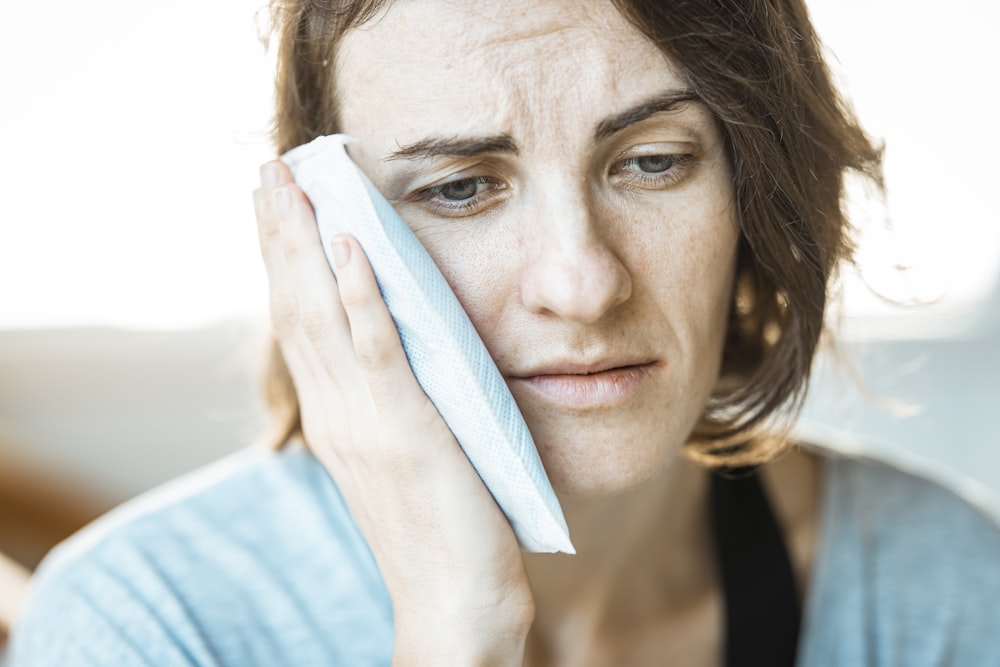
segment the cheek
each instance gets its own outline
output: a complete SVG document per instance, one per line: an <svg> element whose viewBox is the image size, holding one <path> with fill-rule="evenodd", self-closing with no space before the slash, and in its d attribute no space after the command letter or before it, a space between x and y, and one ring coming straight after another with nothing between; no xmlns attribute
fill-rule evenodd
<svg viewBox="0 0 1000 667"><path fill-rule="evenodd" d="M664 206L651 208L632 218L635 222L619 236L624 240L621 246L633 275L666 300L676 302L683 312L703 312L715 309L719 294L730 290L734 271L738 234L738 223L730 207L717 203L717 197L693 195Z"/></svg>
<svg viewBox="0 0 1000 667"><path fill-rule="evenodd" d="M717 383L727 331L734 282L737 239L736 222L727 216L717 225L692 235L690 239L693 248L688 273L690 280L689 288L683 297L688 318L684 325L684 357L692 382L698 386L697 393L707 400L709 393Z"/></svg>
<svg viewBox="0 0 1000 667"><path fill-rule="evenodd" d="M721 289L729 292L731 287L739 230L739 226L727 169L723 169L717 162L718 167L704 185L681 202L677 209L680 222L675 227L680 255L674 258L685 265L685 272L694 291L700 293L706 306L710 306Z"/></svg>
<svg viewBox="0 0 1000 667"><path fill-rule="evenodd" d="M674 354L680 376L676 379L693 389L703 383L714 384L713 371L721 360L732 294L738 236L738 224L733 210L724 199L708 191L675 203L656 214L661 223L641 226L645 231L642 239L631 241L630 248L638 249L629 260L636 286L635 295L646 298L645 314L650 318L653 330L667 337L676 348Z"/></svg>

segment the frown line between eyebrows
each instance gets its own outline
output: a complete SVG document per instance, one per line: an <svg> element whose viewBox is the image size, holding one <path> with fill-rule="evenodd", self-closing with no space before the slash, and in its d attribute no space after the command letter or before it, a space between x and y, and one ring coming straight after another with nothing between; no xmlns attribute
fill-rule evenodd
<svg viewBox="0 0 1000 667"><path fill-rule="evenodd" d="M428 138L399 148L383 158L384 162L405 159L424 159L439 156L462 157L470 157L485 154L494 153L518 154L518 148L514 139L505 133L487 137L457 138Z"/></svg>
<svg viewBox="0 0 1000 667"><path fill-rule="evenodd" d="M690 102L700 102L700 98L693 92L686 90L674 90L654 96L632 107L605 119L600 122L595 130L594 141L597 143L631 125L642 121L658 113L674 111L683 104Z"/></svg>

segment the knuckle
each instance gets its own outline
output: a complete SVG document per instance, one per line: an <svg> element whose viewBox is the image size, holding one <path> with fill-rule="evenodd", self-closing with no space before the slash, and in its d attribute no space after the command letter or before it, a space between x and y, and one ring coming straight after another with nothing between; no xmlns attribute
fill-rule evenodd
<svg viewBox="0 0 1000 667"><path fill-rule="evenodd" d="M345 308L352 311L363 310L370 307L372 299L370 295L364 290L358 288L356 281L351 279L349 275L342 275L338 277L338 285L340 289L341 300Z"/></svg>
<svg viewBox="0 0 1000 667"><path fill-rule="evenodd" d="M283 251L286 257L291 261L293 261L303 253L303 247L296 235L291 233L281 233L281 242Z"/></svg>
<svg viewBox="0 0 1000 667"><path fill-rule="evenodd" d="M267 207L264 206L256 192L254 198L255 212L259 233L262 238L272 238L276 236L280 233L280 221L276 216L269 214Z"/></svg>
<svg viewBox="0 0 1000 667"><path fill-rule="evenodd" d="M283 335L287 335L293 328L298 318L297 309L297 305L294 298L290 295L286 293L273 293L272 294L270 307L272 323L277 333Z"/></svg>
<svg viewBox="0 0 1000 667"><path fill-rule="evenodd" d="M321 312L309 310L311 311L298 312L297 319L298 326L302 332L311 342L316 343L325 339L330 325L328 318Z"/></svg>
<svg viewBox="0 0 1000 667"><path fill-rule="evenodd" d="M354 340L355 353L360 364L364 367L369 369L385 367L391 355L389 347L385 342L385 337L377 334L376 327L367 326L355 331L353 336Z"/></svg>

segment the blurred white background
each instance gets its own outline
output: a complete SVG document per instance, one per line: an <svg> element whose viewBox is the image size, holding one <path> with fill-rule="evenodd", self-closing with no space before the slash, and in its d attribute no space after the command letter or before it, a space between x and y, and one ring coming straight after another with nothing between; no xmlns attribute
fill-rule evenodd
<svg viewBox="0 0 1000 667"><path fill-rule="evenodd" d="M0 108L0 182L4 209L0 217L0 430L28 456L83 476L118 496L128 495L244 443L259 422L251 370L237 352L266 312L266 281L259 261L250 196L259 164L272 156L268 140L272 64L258 38L261 0L149 3L108 0L86 3L58 1L13 4L5 10L5 36L0 42L0 85L6 101ZM994 205L1000 137L993 129L995 36L1000 30L1000 9L990 3L956 0L945 11L939 3L878 0L811 0L815 21L836 58L835 68L867 127L887 143L888 210L861 210L863 280L847 275L845 332L870 388L905 405L908 419L892 416L824 371L808 413L815 422L853 430L1000 490L1000 448L987 420L1000 404L996 378L1000 370L1000 218ZM927 302L925 306L896 308L873 296L866 284L895 300Z"/></svg>
<svg viewBox="0 0 1000 667"><path fill-rule="evenodd" d="M265 312L266 283L257 248L250 193L255 186L258 164L271 157L268 134L271 99L271 68L258 35L257 12L263 0L228 0L145 3L111 0L83 3L59 0L52 3L15 3L5 9L5 37L0 43L4 97L0 137L6 153L0 171L5 204L0 243L0 328L110 325L155 329L182 329Z"/></svg>

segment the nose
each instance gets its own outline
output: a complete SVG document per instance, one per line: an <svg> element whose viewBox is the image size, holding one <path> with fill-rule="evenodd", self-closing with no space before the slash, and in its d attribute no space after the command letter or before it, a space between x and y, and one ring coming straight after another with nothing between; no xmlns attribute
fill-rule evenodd
<svg viewBox="0 0 1000 667"><path fill-rule="evenodd" d="M632 291L632 281L629 271L609 241L610 226L602 223L601 217L586 196L557 197L550 194L533 217L530 234L526 239L528 246L528 262L522 275L521 294L522 303L532 312L551 315L583 323L595 323L611 310L629 299Z"/></svg>

